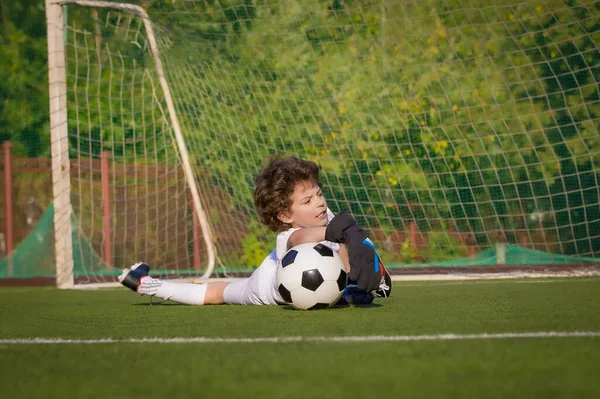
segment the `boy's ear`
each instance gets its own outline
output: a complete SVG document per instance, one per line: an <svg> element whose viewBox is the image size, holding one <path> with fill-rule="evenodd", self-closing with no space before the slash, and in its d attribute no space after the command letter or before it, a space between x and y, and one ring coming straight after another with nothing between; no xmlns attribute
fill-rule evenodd
<svg viewBox="0 0 600 399"><path fill-rule="evenodd" d="M277 217L279 220L285 224L292 224L293 220L291 219L287 213L280 213Z"/></svg>

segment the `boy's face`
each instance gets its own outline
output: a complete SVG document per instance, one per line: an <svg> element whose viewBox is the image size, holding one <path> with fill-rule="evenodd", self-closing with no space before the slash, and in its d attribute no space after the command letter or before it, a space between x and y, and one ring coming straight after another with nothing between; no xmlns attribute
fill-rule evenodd
<svg viewBox="0 0 600 399"><path fill-rule="evenodd" d="M291 196L292 203L290 211L285 214L279 215L279 219L283 222L289 224L294 228L322 227L327 225L327 205L321 189L318 185L311 181L304 181L297 184Z"/></svg>

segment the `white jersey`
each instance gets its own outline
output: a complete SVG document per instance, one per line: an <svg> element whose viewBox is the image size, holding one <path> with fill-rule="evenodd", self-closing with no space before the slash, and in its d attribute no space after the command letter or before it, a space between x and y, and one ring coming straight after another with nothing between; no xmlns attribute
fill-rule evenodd
<svg viewBox="0 0 600 399"><path fill-rule="evenodd" d="M288 241L290 237L298 228L292 228L278 234L276 240L276 248L268 255L257 269L252 274L249 278L238 280L231 283L224 289L224 302L230 304L263 305L276 305L285 303L277 290L276 277L277 266L280 261L288 250ZM320 242L338 253L341 246L337 243L326 241ZM333 212L328 207L327 212L327 223L329 223L334 216Z"/></svg>

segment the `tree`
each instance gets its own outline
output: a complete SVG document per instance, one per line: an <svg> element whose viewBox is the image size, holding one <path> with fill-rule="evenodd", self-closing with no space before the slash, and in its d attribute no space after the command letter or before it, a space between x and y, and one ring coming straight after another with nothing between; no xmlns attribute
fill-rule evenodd
<svg viewBox="0 0 600 399"><path fill-rule="evenodd" d="M32 0L25 0L16 2L4 1L0 3L0 68L0 141L13 140L15 155L37 156L49 154L49 119L45 14L43 2Z"/></svg>

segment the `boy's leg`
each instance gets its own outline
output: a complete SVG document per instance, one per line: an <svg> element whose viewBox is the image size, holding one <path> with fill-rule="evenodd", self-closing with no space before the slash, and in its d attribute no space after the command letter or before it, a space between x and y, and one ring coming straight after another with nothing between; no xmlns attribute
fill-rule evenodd
<svg viewBox="0 0 600 399"><path fill-rule="evenodd" d="M202 284L181 283L165 281L148 276L149 268L147 264L139 263L134 265L129 269L125 269L119 279L120 282L127 287L143 295L155 296L163 299L189 305L219 304L223 304L223 292L229 283L221 282Z"/></svg>
<svg viewBox="0 0 600 399"><path fill-rule="evenodd" d="M219 282L204 284L176 283L162 280L148 276L149 266L142 263L135 264L129 269L125 269L119 279L122 284L139 293L190 305L219 304L272 305L284 303L276 289L276 271L277 265L274 250L253 273L249 278L237 280L231 283Z"/></svg>
<svg viewBox="0 0 600 399"><path fill-rule="evenodd" d="M154 295L165 300L169 300L188 305L211 305L224 304L223 295L224 289L230 283L222 282L218 282L199 284L162 281ZM155 284L157 279L147 277L143 279L138 292L144 294L143 289L148 279L155 280L149 284Z"/></svg>
<svg viewBox="0 0 600 399"><path fill-rule="evenodd" d="M212 283L208 283L206 293L204 304L210 304L214 305L219 304L225 304L224 297L224 292L226 288L230 283L226 282L216 282Z"/></svg>
<svg viewBox="0 0 600 399"><path fill-rule="evenodd" d="M249 278L242 279L231 282L224 290L223 295L224 302L230 304L255 305L276 305L280 303L284 303L276 289L276 274L277 264L274 252L266 257L259 267L255 270Z"/></svg>
<svg viewBox="0 0 600 399"><path fill-rule="evenodd" d="M245 305L259 305L263 304L260 299L258 293L258 288L256 284L256 280L251 278L240 279L232 282L224 289L223 296L224 302L228 304Z"/></svg>

